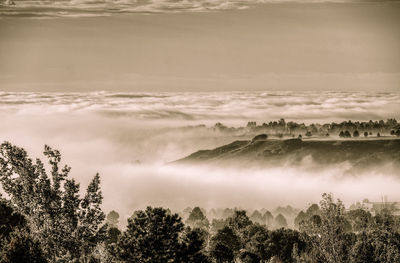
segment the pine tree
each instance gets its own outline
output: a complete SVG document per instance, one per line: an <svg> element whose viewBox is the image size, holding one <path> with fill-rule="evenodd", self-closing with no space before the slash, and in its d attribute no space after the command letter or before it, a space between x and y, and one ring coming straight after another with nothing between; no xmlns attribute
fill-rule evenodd
<svg viewBox="0 0 400 263"><path fill-rule="evenodd" d="M207 262L207 259L201 251L204 242L200 237L200 233L188 230L186 234L181 218L176 214L172 214L162 208L157 208L147 207L146 211L136 211L133 217L128 219L128 225L126 230L122 234L115 245L112 245L110 249L112 254L119 260L123 262L163 263L166 262Z"/></svg>

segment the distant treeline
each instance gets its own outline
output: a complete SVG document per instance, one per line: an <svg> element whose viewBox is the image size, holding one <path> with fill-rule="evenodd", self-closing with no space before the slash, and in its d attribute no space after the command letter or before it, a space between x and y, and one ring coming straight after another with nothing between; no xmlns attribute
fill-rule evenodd
<svg viewBox="0 0 400 263"><path fill-rule="evenodd" d="M377 135L385 135L400 136L400 123L398 123L396 119L389 119L385 120L363 122L355 121L344 121L340 123L335 123L335 122L323 124L314 123L309 125L302 123L297 123L292 121L286 122L284 118L277 121L272 121L258 125L255 121L248 122L247 126L238 128L225 126L221 123L216 123L213 128L214 129L222 132L235 133L241 132L264 133L281 136L294 136L303 135L310 136L314 135L325 136L334 135L344 137L360 136Z"/></svg>
<svg viewBox="0 0 400 263"><path fill-rule="evenodd" d="M341 200L334 200L331 194L323 194L321 203L311 205L307 210L298 212L295 219L296 229L289 229L285 218L281 213L293 213L293 209L289 207L276 209L279 214L274 218L268 211L254 211L250 217L242 210L223 209L212 212L215 217L211 222L201 208L187 209L185 219L167 209L149 207L144 210L135 211L128 221L126 228L119 228L119 214L113 210L106 215L101 209L102 197L99 174L95 176L81 198L79 184L69 177L70 166L60 166L61 156L59 152L46 146L44 152L51 172L46 172L44 163L39 159L31 160L23 149L6 142L0 145L0 183L8 198L0 198L0 262L44 262L121 262L158 263L177 262L181 263L266 262L343 263L347 262L362 263L386 263L400 262L400 218L384 207L376 213L372 214L360 205L355 205L353 210L347 212Z"/></svg>

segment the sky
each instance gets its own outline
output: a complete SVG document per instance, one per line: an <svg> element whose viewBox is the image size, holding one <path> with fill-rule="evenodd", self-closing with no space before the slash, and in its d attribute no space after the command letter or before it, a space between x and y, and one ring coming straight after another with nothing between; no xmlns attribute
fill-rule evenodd
<svg viewBox="0 0 400 263"><path fill-rule="evenodd" d="M400 4L395 1L347 1L343 3L308 1L297 3L286 1L106 1L16 1L18 9L0 8L0 91L129 91L133 92L172 91L293 90L367 91L400 91Z"/></svg>

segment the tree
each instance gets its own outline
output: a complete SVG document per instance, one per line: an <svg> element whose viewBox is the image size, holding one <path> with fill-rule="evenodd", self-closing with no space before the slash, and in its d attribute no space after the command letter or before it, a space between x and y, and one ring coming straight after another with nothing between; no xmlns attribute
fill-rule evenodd
<svg viewBox="0 0 400 263"><path fill-rule="evenodd" d="M254 223L265 224L265 221L261 213L257 210L255 210L250 217L251 221L256 222Z"/></svg>
<svg viewBox="0 0 400 263"><path fill-rule="evenodd" d="M271 212L270 211L266 211L263 216L264 220L269 227L272 223L274 219L274 218Z"/></svg>
<svg viewBox="0 0 400 263"><path fill-rule="evenodd" d="M13 231L12 231L7 239L3 240L2 245L0 248L0 263L15 263L19 262L40 263L48 263L44 254L38 241L35 240L26 228L17 228Z"/></svg>
<svg viewBox="0 0 400 263"><path fill-rule="evenodd" d="M358 130L355 130L353 133L353 137L359 137L360 134L359 134Z"/></svg>
<svg viewBox="0 0 400 263"><path fill-rule="evenodd" d="M242 250L239 255L238 257L242 263L259 263L260 261L260 259L258 255L248 251L244 250Z"/></svg>
<svg viewBox="0 0 400 263"><path fill-rule="evenodd" d="M313 136L312 135L311 131L307 131L305 135L305 136L309 137Z"/></svg>
<svg viewBox="0 0 400 263"><path fill-rule="evenodd" d="M0 198L0 262L3 263L24 262L43 263L47 262L39 243L32 237L30 229L28 227L24 216L14 210L10 203L5 200Z"/></svg>
<svg viewBox="0 0 400 263"><path fill-rule="evenodd" d="M9 236L12 231L17 228L26 228L26 221L24 216L17 212L12 208L11 204L4 199L0 199L0 247L1 245L1 240L6 240Z"/></svg>
<svg viewBox="0 0 400 263"><path fill-rule="evenodd" d="M306 247L306 243L301 239L299 232L294 230L281 228L270 232L267 242L267 250L268 258L276 257L280 259L283 263L289 263L293 262L292 252L295 246L298 254L304 251Z"/></svg>
<svg viewBox="0 0 400 263"><path fill-rule="evenodd" d="M351 262L358 263L375 263L374 258L374 252L373 241L371 237L364 232L359 235L358 234L357 240L352 248L350 259L351 257Z"/></svg>
<svg viewBox="0 0 400 263"><path fill-rule="evenodd" d="M353 231L355 232L359 232L368 228L371 223L372 219L372 216L370 212L366 211L363 209L357 209L349 211L346 215L346 217L351 225Z"/></svg>
<svg viewBox="0 0 400 263"><path fill-rule="evenodd" d="M268 135L266 134L260 134L256 136L252 139L252 142L260 141L264 141L268 139Z"/></svg>
<svg viewBox="0 0 400 263"><path fill-rule="evenodd" d="M211 232L215 233L219 230L226 226L227 225L227 221L224 219L215 219L215 217L212 221L211 226Z"/></svg>
<svg viewBox="0 0 400 263"><path fill-rule="evenodd" d="M107 215L106 219L106 223L107 223L109 227L117 228L119 223L119 214L115 211L114 210L110 211Z"/></svg>
<svg viewBox="0 0 400 263"><path fill-rule="evenodd" d="M188 219L186 220L186 224L187 224L193 228L208 229L209 225L209 222L207 218L204 214L199 207L195 207L191 212L189 215Z"/></svg>
<svg viewBox="0 0 400 263"><path fill-rule="evenodd" d="M265 261L269 259L268 251L268 245L267 241L269 237L269 233L266 227L256 224L254 224L248 227L248 235L245 241L245 245L244 247L245 251L249 252L255 255L261 260Z"/></svg>
<svg viewBox="0 0 400 263"><path fill-rule="evenodd" d="M275 225L278 229L279 228L287 227L287 223L286 219L282 214L278 214L275 218Z"/></svg>
<svg viewBox="0 0 400 263"><path fill-rule="evenodd" d="M228 262L232 262L241 247L240 242L240 238L235 234L233 229L229 226L225 226L225 227L218 231L216 235L213 236L211 240L210 253L213 258L219 263Z"/></svg>
<svg viewBox="0 0 400 263"><path fill-rule="evenodd" d="M137 211L133 217L128 219L128 224L127 228L122 234L115 245L111 249L113 255L119 260L123 262L150 262L154 263L171 262L185 262L184 259L193 259L206 258L201 251L203 241L200 241L198 233L187 230L186 236L184 232L184 225L180 217L176 214L169 213L166 209L148 207L143 211ZM201 261L192 261L196 263Z"/></svg>
<svg viewBox="0 0 400 263"><path fill-rule="evenodd" d="M228 226L232 228L236 233L240 233L248 226L252 224L251 220L249 218L246 214L246 211L244 210L239 210L235 211L233 216L229 218L228 219Z"/></svg>
<svg viewBox="0 0 400 263"><path fill-rule="evenodd" d="M197 229L191 230L190 228L186 228L182 243L182 248L180 262L197 263L211 263L208 257L203 252L205 248L205 239L208 235L208 233L201 229Z"/></svg>
<svg viewBox="0 0 400 263"><path fill-rule="evenodd" d="M400 262L400 235L395 217L389 211L384 209L372 218L372 222L357 235L357 239L351 251L351 258L352 262L359 263L363 262L378 263Z"/></svg>
<svg viewBox="0 0 400 263"><path fill-rule="evenodd" d="M69 179L68 175L71 168L66 165L60 171L59 164L62 156L58 150L52 150L49 146L45 146L44 154L47 158L51 169L50 177L46 172L44 164L39 158L34 162L29 158L25 150L6 142L0 145L0 180L4 190L10 198L10 202L17 211L25 217L28 227L33 234L43 250L44 254L51 263L61 260L87 262L91 257L91 253L102 238L105 233L105 227L101 225L105 217L100 207L102 200L102 195L100 189L100 178L98 174L91 181L83 198L79 198L79 186L74 179Z"/></svg>
<svg viewBox="0 0 400 263"><path fill-rule="evenodd" d="M368 137L368 132L364 132L364 137Z"/></svg>
<svg viewBox="0 0 400 263"><path fill-rule="evenodd" d="M349 131L347 129L344 133L344 137L347 138L351 138L351 135Z"/></svg>
<svg viewBox="0 0 400 263"><path fill-rule="evenodd" d="M107 231L107 238L106 240L107 244L115 243L117 242L120 235L121 235L121 231L118 228L114 227L109 227Z"/></svg>
<svg viewBox="0 0 400 263"><path fill-rule="evenodd" d="M307 219L306 213L305 213L302 211L300 211L296 217L294 221L294 223L295 227L299 228L301 223Z"/></svg>
<svg viewBox="0 0 400 263"><path fill-rule="evenodd" d="M348 262L349 258L349 251L352 245L352 235L346 232L347 223L344 215L345 207L341 201L334 202L331 194L323 194L323 198L320 203L320 215L314 215L312 219L303 226L309 236L308 240L312 245L316 252L323 262L332 263Z"/></svg>

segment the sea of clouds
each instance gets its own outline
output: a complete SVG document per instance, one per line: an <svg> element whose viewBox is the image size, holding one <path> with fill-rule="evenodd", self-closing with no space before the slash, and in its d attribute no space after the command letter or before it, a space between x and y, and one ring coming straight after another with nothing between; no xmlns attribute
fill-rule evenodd
<svg viewBox="0 0 400 263"><path fill-rule="evenodd" d="M245 9L258 4L271 4L292 2L305 4L312 3L345 3L382 2L397 2L397 0L0 0L0 15L13 16L13 15L24 16L66 17L87 16L99 16L109 15L115 13L160 13L193 12L204 12L226 10L236 10Z"/></svg>
<svg viewBox="0 0 400 263"><path fill-rule="evenodd" d="M85 188L91 177L97 172L101 174L105 210L115 209L127 217L135 209L151 205L160 205L179 210L188 206L199 205L207 207L239 206L245 208L257 208L291 204L301 208L314 201L318 201L322 192L331 192L349 203L364 199L379 200L382 195L388 195L389 200L399 200L400 176L382 168L358 175L349 176L344 173L349 167L343 166L310 171L305 162L304 167L243 167L239 169L231 167L200 167L192 166L178 167L169 163L201 149L214 148L245 137L239 138L207 128L219 121L228 126L245 126L248 121L267 122L284 118L288 121L311 123L322 123L334 121L355 120L365 121L392 118L400 119L400 93L363 92L358 93L340 92L242 92L188 93L124 93L106 92L84 93L26 93L0 92L0 141L9 141L26 149L32 158L42 157L43 146L47 144L61 151L64 162L72 166L72 174Z"/></svg>

